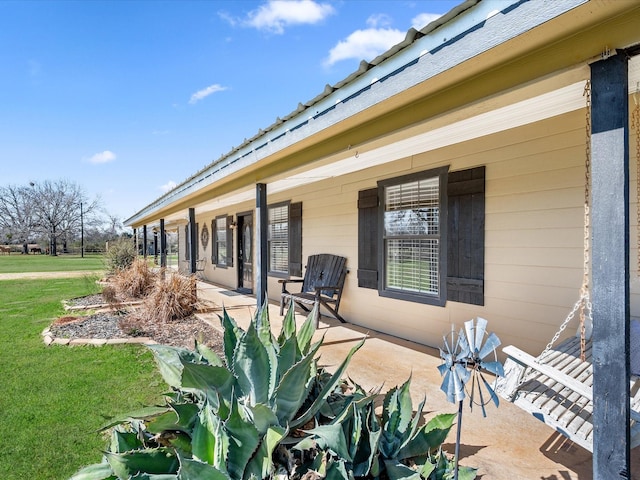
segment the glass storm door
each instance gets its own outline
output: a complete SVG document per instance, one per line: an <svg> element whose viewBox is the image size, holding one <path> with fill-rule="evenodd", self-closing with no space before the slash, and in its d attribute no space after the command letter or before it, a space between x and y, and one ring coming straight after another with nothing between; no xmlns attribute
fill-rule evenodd
<svg viewBox="0 0 640 480"><path fill-rule="evenodd" d="M247 293L253 293L253 225L252 214L247 214L243 215L238 215L238 272L238 290Z"/></svg>

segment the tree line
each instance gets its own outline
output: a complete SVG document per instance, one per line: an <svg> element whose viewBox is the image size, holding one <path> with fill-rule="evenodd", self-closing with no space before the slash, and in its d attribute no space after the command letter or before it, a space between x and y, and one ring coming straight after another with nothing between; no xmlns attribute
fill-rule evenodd
<svg viewBox="0 0 640 480"><path fill-rule="evenodd" d="M0 243L22 245L22 253L28 253L27 246L34 243L45 243L44 249L51 255L57 255L60 245L65 253L70 243L79 241L81 236L88 242L97 242L101 244L119 236L122 228L119 219L111 215L103 208L99 197L90 199L80 185L69 180L63 179L53 181L31 182L27 185L14 185L0 186Z"/></svg>

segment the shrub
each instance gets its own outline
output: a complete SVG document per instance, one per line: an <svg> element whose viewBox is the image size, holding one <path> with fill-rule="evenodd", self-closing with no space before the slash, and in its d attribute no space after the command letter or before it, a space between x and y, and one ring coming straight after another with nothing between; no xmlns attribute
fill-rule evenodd
<svg viewBox="0 0 640 480"><path fill-rule="evenodd" d="M118 321L118 325L121 330L126 334L134 337L139 336L144 336L146 333L144 322L138 317L131 315L126 315Z"/></svg>
<svg viewBox="0 0 640 480"><path fill-rule="evenodd" d="M176 273L168 274L163 272L158 277L141 305L119 322L120 328L126 333L133 336L137 336L154 330L153 325L176 321L190 317L197 309L196 279L192 276L188 277Z"/></svg>
<svg viewBox="0 0 640 480"><path fill-rule="evenodd" d="M143 478L239 480L294 479L313 476L340 480L367 479L398 480L437 480L451 477L451 462L440 449L452 425L455 414L438 415L420 428L423 402L413 416L408 380L402 387L392 389L384 398L382 417L376 417L374 403L378 392L366 393L357 385L341 380L351 358L364 343L364 339L356 344L332 374L319 366L317 355L323 340L312 343L318 311L314 309L297 332L293 308L285 316L280 334L276 337L271 333L267 306L259 310L245 332L225 312L220 316L224 332L224 353L219 355L199 343L194 351L161 345L150 346L162 375L173 391L166 396L166 406L150 409L145 415L129 416L112 424L111 442L102 463L83 468L72 480ZM469 469L459 478L467 480L475 477L475 471Z"/></svg>
<svg viewBox="0 0 640 480"><path fill-rule="evenodd" d="M110 305L114 305L119 302L116 288L112 285L105 285L103 288L101 293L104 301Z"/></svg>
<svg viewBox="0 0 640 480"><path fill-rule="evenodd" d="M116 290L117 294L123 298L142 298L150 293L156 281L156 276L149 266L145 259L141 258L135 258L131 264L127 268L118 270L113 278L113 284Z"/></svg>
<svg viewBox="0 0 640 480"><path fill-rule="evenodd" d="M161 275L154 287L146 298L141 308L141 315L149 319L163 322L179 320L190 316L195 312L197 305L196 279L192 276L188 277L175 273Z"/></svg>
<svg viewBox="0 0 640 480"><path fill-rule="evenodd" d="M129 267L137 257L136 247L130 239L122 238L109 243L109 247L104 256L107 271L112 274L125 269Z"/></svg>

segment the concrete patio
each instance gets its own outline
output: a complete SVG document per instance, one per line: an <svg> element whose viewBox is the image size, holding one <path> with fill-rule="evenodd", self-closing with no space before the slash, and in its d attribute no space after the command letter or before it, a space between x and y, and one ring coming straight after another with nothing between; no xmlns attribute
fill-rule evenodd
<svg viewBox="0 0 640 480"><path fill-rule="evenodd" d="M537 479L542 480L592 480L592 453L567 440L529 414L503 400L497 410L493 404L487 407L487 418L483 417L479 406L470 411L466 402L462 422L461 464L478 468L478 478L485 480ZM348 368L348 375L366 390L383 385L383 392L412 378L411 390L415 406L426 395L425 410L428 416L439 413L452 413L457 411L457 405L449 403L440 388L442 380L436 367L441 363L438 350L428 347L364 329L352 324L342 324L333 318L322 316L317 333L318 338L324 335L320 362L329 369L342 361L354 344L366 336L366 343L354 356ZM199 282L199 297L226 307L230 315L242 328L246 328L256 309L256 299L215 285ZM640 448L632 451L631 478L640 480ZM272 327L276 333L280 329L282 318L279 314L279 306L272 303L269 310ZM221 327L217 315L213 312L201 316L216 327ZM454 452L455 428L445 448L450 454ZM301 323L305 317L298 313L297 318Z"/></svg>

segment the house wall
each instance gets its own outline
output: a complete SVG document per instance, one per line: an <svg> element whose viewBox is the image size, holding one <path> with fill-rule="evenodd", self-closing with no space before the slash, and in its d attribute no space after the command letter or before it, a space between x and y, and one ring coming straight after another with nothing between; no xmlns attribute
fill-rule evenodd
<svg viewBox="0 0 640 480"><path fill-rule="evenodd" d="M310 254L333 253L347 257L349 270L340 308L341 314L351 323L432 346L441 346L443 336L454 324L458 329L464 321L477 316L483 316L504 344L514 344L532 353L540 352L551 339L578 299L583 275L583 206L585 191L585 110L579 110L539 122L433 151L427 152L337 178L318 182L267 197L270 204L282 201L303 202L303 262ZM441 307L381 297L377 291L357 287L358 191L376 186L379 180L444 166L453 171L486 165L485 274L485 306L479 306L450 302ZM637 277L637 235L635 181L636 167L631 161L631 265L632 315L640 315L640 283ZM237 285L236 265L227 269L215 268L210 264L212 240L205 251L208 260L206 277L234 289ZM199 222L206 221L209 227L214 216L252 210L255 206L249 202L198 217ZM268 280L269 299L279 301L280 284L271 276ZM576 318L567 329L565 335L573 334L578 326ZM635 133L631 132L631 158L635 159Z"/></svg>
<svg viewBox="0 0 640 480"><path fill-rule="evenodd" d="M212 255L214 243L214 232L212 227L212 223L216 217L223 216L233 216L235 220L238 213L250 211L254 210L255 204L248 202L231 206L197 215L197 220L202 230L202 225L206 223L209 233L209 241L204 249L200 239L199 251L200 258L204 258L205 262L203 276L207 279L219 284L228 286L229 288L234 289L238 287L237 270L237 231L233 230L233 243L231 245L234 265L226 267L219 266L212 263Z"/></svg>
<svg viewBox="0 0 640 480"><path fill-rule="evenodd" d="M270 201L290 200L303 202L303 258L315 253L327 252L347 256L349 269L340 311L351 323L437 347L452 323L461 326L462 322L476 316L484 316L505 344L515 344L534 352L540 351L552 337L579 297L583 268L583 221L585 138L585 112L575 111L552 119L408 158L336 179L311 184ZM359 190L374 187L378 180L448 165L452 171L486 164L485 305L481 307L448 301L445 308L379 297L377 291L357 287L357 195ZM278 286L272 278L269 283L270 298L277 300ZM638 287L633 282L634 307L638 300ZM566 331L575 332L577 320Z"/></svg>

